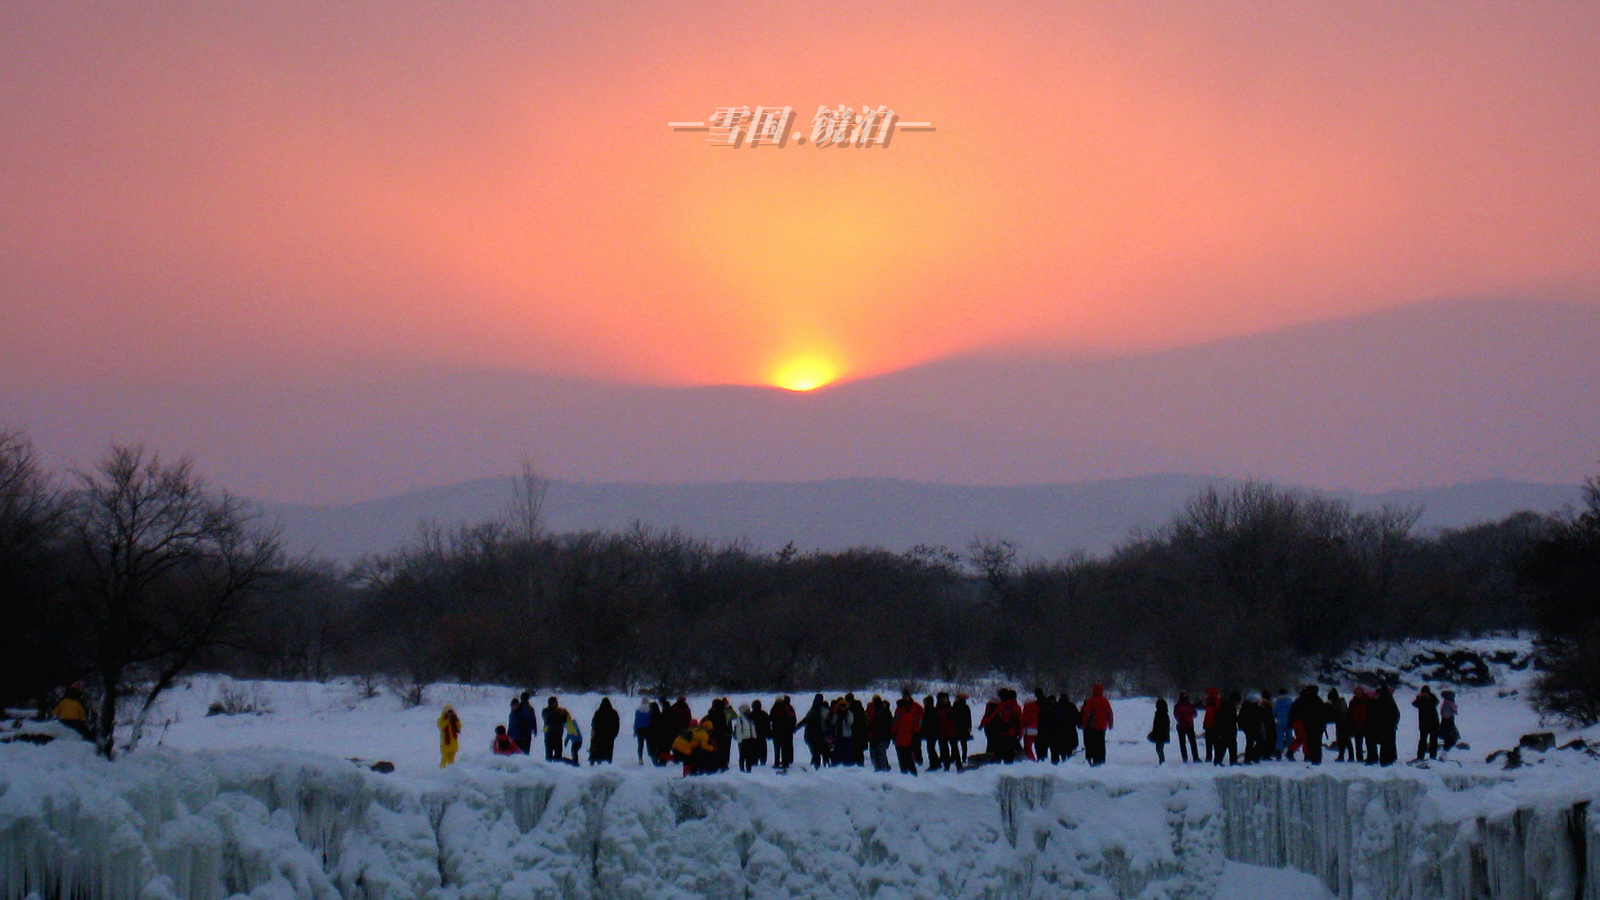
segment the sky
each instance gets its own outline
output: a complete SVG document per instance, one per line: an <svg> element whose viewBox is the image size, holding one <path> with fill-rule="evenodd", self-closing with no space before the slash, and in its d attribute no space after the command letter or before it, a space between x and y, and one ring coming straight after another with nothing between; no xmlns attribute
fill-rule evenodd
<svg viewBox="0 0 1600 900"><path fill-rule="evenodd" d="M0 8L0 373L14 379L110 381L332 370L396 360L420 360L661 385L816 383L868 376L972 352L1112 354L1179 345L1441 297L1530 297L1593 304L1600 261L1600 7L1590 4L1363 3L807 4L718 3L156 4L11 3ZM707 119L718 106L793 106L803 131L819 105L886 106L935 130L899 133L887 148L719 148L666 122Z"/></svg>

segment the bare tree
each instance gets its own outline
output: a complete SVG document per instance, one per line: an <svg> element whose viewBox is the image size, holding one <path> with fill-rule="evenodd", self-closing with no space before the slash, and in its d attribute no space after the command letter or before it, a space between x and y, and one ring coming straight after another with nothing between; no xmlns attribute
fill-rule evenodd
<svg viewBox="0 0 1600 900"><path fill-rule="evenodd" d="M549 479L540 474L533 460L524 456L520 463L519 474L514 478L512 499L508 511L508 517L519 538L531 542L542 534L544 524L543 511L550 485Z"/></svg>
<svg viewBox="0 0 1600 900"><path fill-rule="evenodd" d="M34 702L43 713L49 689L72 671L73 659L61 636L69 632L48 608L54 589L62 500L47 475L39 468L29 440L20 432L0 430L0 630L12 637L10 646L0 666L0 702Z"/></svg>
<svg viewBox="0 0 1600 900"><path fill-rule="evenodd" d="M256 529L245 505L227 494L211 494L186 460L167 466L142 448L112 447L96 471L79 474L68 533L75 557L69 582L92 638L102 691L98 716L98 749L107 758L114 756L118 701L143 686L143 697L126 746L136 748L148 716L157 699L202 651L219 643L244 614L251 599L281 568L283 553L277 534Z"/></svg>

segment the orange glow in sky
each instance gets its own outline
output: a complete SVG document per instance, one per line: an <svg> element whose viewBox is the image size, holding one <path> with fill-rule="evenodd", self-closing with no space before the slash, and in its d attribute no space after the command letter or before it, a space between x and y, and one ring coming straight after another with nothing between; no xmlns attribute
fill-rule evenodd
<svg viewBox="0 0 1600 900"><path fill-rule="evenodd" d="M94 379L211 371L275 371L418 360L663 384L760 383L800 390L971 352L1116 352L1177 345L1439 297L1535 297L1594 303L1600 268L1600 10L1595 4L907 3L817 5L640 3L416 5L288 3L269 4L6 5L0 9L0 369ZM884 105L937 131L898 134L888 149L716 148L665 123L708 118L717 106L789 104L804 131L818 104Z"/></svg>

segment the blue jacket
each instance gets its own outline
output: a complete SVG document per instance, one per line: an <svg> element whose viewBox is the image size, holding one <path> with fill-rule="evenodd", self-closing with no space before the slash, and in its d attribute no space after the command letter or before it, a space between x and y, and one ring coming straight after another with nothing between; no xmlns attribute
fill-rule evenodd
<svg viewBox="0 0 1600 900"><path fill-rule="evenodd" d="M636 733L641 733L648 732L651 725L651 712L647 709L642 709L635 712L633 728Z"/></svg>
<svg viewBox="0 0 1600 900"><path fill-rule="evenodd" d="M522 704L510 712L507 727L508 735L520 746L526 746L537 729L537 720L531 707L526 704Z"/></svg>

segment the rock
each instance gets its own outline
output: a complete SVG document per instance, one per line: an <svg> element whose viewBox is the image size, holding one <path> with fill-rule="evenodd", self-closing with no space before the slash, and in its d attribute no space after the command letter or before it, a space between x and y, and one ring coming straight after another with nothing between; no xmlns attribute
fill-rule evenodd
<svg viewBox="0 0 1600 900"><path fill-rule="evenodd" d="M1524 734L1519 741L1519 748L1525 748L1540 752L1545 752L1555 748L1555 737L1553 733L1545 733Z"/></svg>
<svg viewBox="0 0 1600 900"><path fill-rule="evenodd" d="M1586 751L1590 748L1585 740L1579 738L1568 742L1569 743L1563 745L1558 749L1565 750L1569 750Z"/></svg>
<svg viewBox="0 0 1600 900"><path fill-rule="evenodd" d="M388 761L378 761L369 766L369 770L382 774L388 774L394 772L395 768L394 764Z"/></svg>

